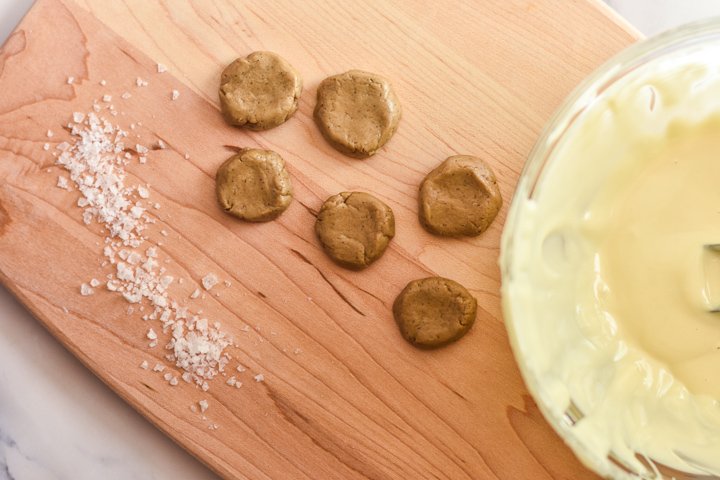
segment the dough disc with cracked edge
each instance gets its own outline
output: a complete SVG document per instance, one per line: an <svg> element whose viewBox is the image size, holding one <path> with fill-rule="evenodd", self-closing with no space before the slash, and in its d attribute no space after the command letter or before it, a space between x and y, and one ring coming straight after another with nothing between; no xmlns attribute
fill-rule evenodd
<svg viewBox="0 0 720 480"><path fill-rule="evenodd" d="M282 124L297 110L299 97L302 91L302 79L299 73L286 61L275 53L260 51L252 53L244 58L238 58L222 71L219 95L222 112L228 123L253 130L266 130Z"/></svg>
<svg viewBox="0 0 720 480"><path fill-rule="evenodd" d="M378 75L358 70L352 70L345 73L329 77L322 81L317 91L317 102L314 113L315 119L323 135L332 146L341 152L354 157L363 158L371 156L389 140L396 131L401 115L401 107L392 87L388 80Z"/></svg>
<svg viewBox="0 0 720 480"><path fill-rule="evenodd" d="M466 334L472 326L476 318L477 306L476 299L461 285L455 281L440 277L430 277L410 282L396 299L393 305L393 314L403 336L406 340L416 346L423 348L436 348L457 340Z"/></svg>
<svg viewBox="0 0 720 480"><path fill-rule="evenodd" d="M241 151L224 162L218 170L216 177L216 191L218 202L225 211L241 219L254 222L262 222L271 220L277 217L288 207L292 200L292 193L291 182L282 157L273 151L247 148Z"/></svg>
<svg viewBox="0 0 720 480"><path fill-rule="evenodd" d="M363 192L344 192L327 198L318 215L315 226L316 233L326 253L338 264L349 269L359 270L365 268L381 256L395 233L394 216L390 207L371 195Z"/></svg>
<svg viewBox="0 0 720 480"><path fill-rule="evenodd" d="M445 236L475 236L484 232L495 218L502 205L502 199L495 175L487 164L479 158L467 155L456 155L448 158L439 166L429 173L423 181L420 188L420 204L419 213L421 224L432 233Z"/></svg>

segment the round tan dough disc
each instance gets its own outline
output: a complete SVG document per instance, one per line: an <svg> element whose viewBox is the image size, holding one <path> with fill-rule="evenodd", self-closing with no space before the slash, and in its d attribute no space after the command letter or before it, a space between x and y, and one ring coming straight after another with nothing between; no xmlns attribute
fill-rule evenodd
<svg viewBox="0 0 720 480"><path fill-rule="evenodd" d="M318 215L315 226L316 233L326 253L341 266L351 269L358 270L365 268L381 256L395 233L394 216L392 210L386 204L369 194L361 192L344 192L327 198Z"/></svg>
<svg viewBox="0 0 720 480"><path fill-rule="evenodd" d="M291 181L283 160L280 155L272 151L256 149L244 149L223 163L216 174L216 193L219 204L227 212L241 219L254 222L262 222L271 220L279 216L289 205L292 199Z"/></svg>
<svg viewBox="0 0 720 480"><path fill-rule="evenodd" d="M431 233L447 236L476 236L485 231L496 216L502 205L502 200L495 175L487 164L479 158L467 155L450 156L439 166L428 174L420 186L420 202L419 214L422 225Z"/></svg>
<svg viewBox="0 0 720 480"><path fill-rule="evenodd" d="M416 346L423 348L436 348L447 344L459 339L467 333L475 321L477 309L477 303L474 297L461 285L454 281L439 277L431 277L410 282L395 300L393 307L393 314L403 336L406 340Z"/></svg>
<svg viewBox="0 0 720 480"><path fill-rule="evenodd" d="M297 110L298 102L302 89L302 79L298 72L286 61L275 53L260 51L251 54L244 58L238 58L225 68L221 76L219 95L222 112L228 123L253 130L266 130L282 124Z"/></svg>
<svg viewBox="0 0 720 480"><path fill-rule="evenodd" d="M324 136L334 148L348 155L361 158L371 156L390 139L396 130L401 116L401 108L399 102L389 81L378 75L357 70L352 70L345 73L326 78L319 86L317 92L317 102L314 114L315 120Z"/></svg>

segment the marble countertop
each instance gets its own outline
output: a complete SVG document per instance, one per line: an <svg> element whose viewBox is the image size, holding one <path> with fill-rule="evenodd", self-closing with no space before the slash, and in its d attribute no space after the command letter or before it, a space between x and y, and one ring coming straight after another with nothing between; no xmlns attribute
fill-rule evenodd
<svg viewBox="0 0 720 480"><path fill-rule="evenodd" d="M3 331L0 340L0 480L72 479L141 480L176 478L200 480L216 478L213 474L163 435L117 397L54 340L34 318L5 290L0 287L0 315ZM606 0L609 4L645 34L650 35L689 21L720 15L720 3L716 0ZM32 0L0 0L0 43L2 43L32 4Z"/></svg>

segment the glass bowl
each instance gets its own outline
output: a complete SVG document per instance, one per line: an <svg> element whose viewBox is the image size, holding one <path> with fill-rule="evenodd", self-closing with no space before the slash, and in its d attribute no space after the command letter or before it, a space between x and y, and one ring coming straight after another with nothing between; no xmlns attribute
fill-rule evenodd
<svg viewBox="0 0 720 480"><path fill-rule="evenodd" d="M539 317L530 305L523 305L523 299L547 294L542 284L535 289L528 289L521 295L514 291L513 279L523 274L524 262L518 260L519 249L537 248L539 252L542 246L527 244L538 241L529 234L523 222L542 198L538 195L548 170L558 158L563 147L582 126L585 119L611 94L644 71L652 71L683 63L689 56L698 59L720 57L720 19L691 24L634 44L601 66L581 84L574 91L555 113L542 132L529 157L518 183L502 236L500 261L502 280L503 312L512 348L526 384L546 419L586 466L604 477L620 479L669 479L680 480L719 479L717 463L710 467L689 461L684 466L655 460L650 452L634 451L620 455L611 450L604 450L591 443L592 434L582 422L586 415L570 393L572 389L560 379L547 374L553 366L538 365L528 354L530 346L545 348L572 348L557 342L584 341L580 339L568 340L549 327L526 328ZM714 405L720 410L717 399L705 399Z"/></svg>

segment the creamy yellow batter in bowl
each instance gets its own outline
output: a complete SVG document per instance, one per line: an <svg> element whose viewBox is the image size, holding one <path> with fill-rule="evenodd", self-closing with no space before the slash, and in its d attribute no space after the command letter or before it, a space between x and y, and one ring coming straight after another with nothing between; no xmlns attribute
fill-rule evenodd
<svg viewBox="0 0 720 480"><path fill-rule="evenodd" d="M547 419L587 466L609 478L720 479L720 314L711 311L720 307L720 251L707 246L720 243L720 21L691 25L633 46L610 61L584 82L557 112L539 139L521 176L503 233L501 258L503 310L513 350L528 387Z"/></svg>

